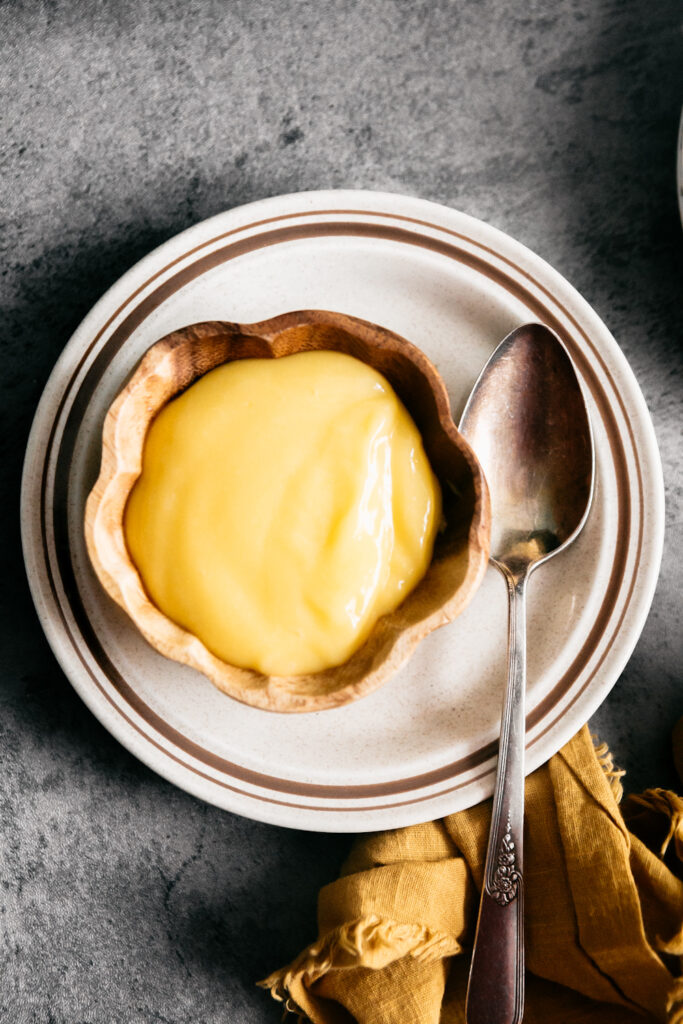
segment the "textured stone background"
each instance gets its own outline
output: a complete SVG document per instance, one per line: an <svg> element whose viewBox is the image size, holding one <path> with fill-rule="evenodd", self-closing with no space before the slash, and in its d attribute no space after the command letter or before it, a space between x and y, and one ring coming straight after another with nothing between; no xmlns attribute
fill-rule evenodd
<svg viewBox="0 0 683 1024"><path fill-rule="evenodd" d="M1 437L3 470L0 716L0 1020L18 1024L269 1022L281 1012L253 983L313 937L316 888L335 874L350 839L280 830L217 811L176 790L133 759L91 717L57 667L39 628L24 580L19 544L17 498L23 449L35 405L53 364L77 323L106 288L148 250L199 219L252 199L301 189L355 187L406 192L448 204L491 222L537 251L585 294L620 342L642 386L660 441L668 493L666 558L652 612L629 666L593 723L629 771L628 788L674 784L669 731L682 710L680 601L680 373L682 241L674 180L676 136L683 91L680 4L675 0L529 0L525 3L385 0L331 2L182 0L130 3L5 1L0 7L2 229Z"/></svg>

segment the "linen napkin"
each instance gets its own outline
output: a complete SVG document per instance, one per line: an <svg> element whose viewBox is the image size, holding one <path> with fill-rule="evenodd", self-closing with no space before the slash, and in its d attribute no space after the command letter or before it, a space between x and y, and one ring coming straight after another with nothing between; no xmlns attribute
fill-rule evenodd
<svg viewBox="0 0 683 1024"><path fill-rule="evenodd" d="M525 850L526 995L524 1024L632 1024L655 1021L683 1024L683 800L673 792L654 789L621 802L621 777L605 745L596 748L586 726L547 763L527 778ZM330 1024L463 1024L469 957L483 872L491 810L491 801L430 823L359 837L338 879L320 891L318 907L319 937L290 964L260 983L303 1021Z"/></svg>

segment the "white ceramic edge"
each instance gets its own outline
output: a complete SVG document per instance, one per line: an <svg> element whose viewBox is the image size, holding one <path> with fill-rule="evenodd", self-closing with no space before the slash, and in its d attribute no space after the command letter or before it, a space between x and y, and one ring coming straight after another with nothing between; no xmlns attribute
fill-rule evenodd
<svg viewBox="0 0 683 1024"><path fill-rule="evenodd" d="M646 465L654 476L651 495L653 527L650 531L647 560L629 608L629 631L609 654L610 672L602 671L604 685L593 684L579 705L584 722L598 708L623 670L642 631L654 594L661 560L664 526L664 493L660 457L650 416L635 376L615 340L585 299L557 272L539 256L503 232L471 216L430 201L396 193L353 190L300 192L259 200L216 215L189 228L161 244L117 280L95 304L68 341L49 378L35 414L26 451L21 492L22 543L31 592L41 625L62 669L88 707L109 732L148 767L182 789L223 808L271 824L314 831L346 832L375 830L417 823L453 812L455 801L450 793L400 808L369 808L363 811L313 810L266 803L228 792L171 760L134 731L74 668L73 652L50 614L34 569L39 568L30 544L30 502L35 484L30 477L42 435L52 422L50 405L61 375L79 350L82 338L91 334L95 325L103 324L134 289L131 284L147 277L163 252L164 263L195 245L211 239L217 226L229 230L249 226L257 212L260 219L308 209L323 212L328 207L413 216L426 221L437 219L436 229L462 230L464 225L479 240L484 239L496 250L514 254L574 304L575 311L608 348L626 382L629 401L636 406ZM528 773L551 757L550 748L558 749L577 731L576 711L546 733L542 744L527 759ZM492 794L494 760L485 779L467 785L469 806Z"/></svg>
<svg viewBox="0 0 683 1024"><path fill-rule="evenodd" d="M676 176L678 205L680 218L683 226L683 110L682 108L677 141Z"/></svg>

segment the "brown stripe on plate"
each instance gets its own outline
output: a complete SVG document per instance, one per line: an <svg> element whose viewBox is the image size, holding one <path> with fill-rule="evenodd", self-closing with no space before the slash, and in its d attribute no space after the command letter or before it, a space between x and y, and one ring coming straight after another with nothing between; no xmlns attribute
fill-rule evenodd
<svg viewBox="0 0 683 1024"><path fill-rule="evenodd" d="M204 765L248 784L283 793L336 800L401 794L447 781L486 762L497 750L494 742L463 758L427 773L400 780L364 786L333 786L302 783L254 772L215 755L178 732L153 711L128 684L105 654L83 607L73 571L69 550L66 498L68 472L79 422L103 372L133 331L159 305L187 283L223 262L263 247L287 241L326 236L358 236L384 239L426 248L470 267L502 286L522 301L561 336L579 367L604 420L617 476L618 500L617 551L603 603L589 635L573 663L553 689L529 714L526 725L531 728L549 714L588 662L604 632L623 581L631 526L631 513L624 448L611 408L588 357L578 348L546 306L503 272L490 267L486 260L455 245L399 227L342 221L287 226L242 239L209 253L179 271L138 304L113 333L89 369L76 394L66 422L57 457L52 521L58 566L67 600L90 653L124 700L159 734ZM72 634L58 595L49 562L45 534L47 519L46 496L47 471L58 421L80 369L108 327L132 299L173 266L224 237L280 220L297 218L296 214L270 219L226 233L178 257L136 289L92 340L66 385L46 451L41 492L41 521L49 583L66 631L79 659L99 690L135 730L169 756L197 774L247 797L257 796L210 777L163 748L122 711L99 682L79 648L79 639ZM512 266L508 258L453 231L411 218L379 213L381 218L421 224L466 241ZM559 306L587 344L609 378L602 356L568 311ZM516 268L557 305L557 299L526 272ZM304 216L345 215L355 211L314 211ZM420 799L431 799L475 781L470 780ZM616 631L620 628L634 585L633 579ZM600 665L596 665L572 703L593 679ZM638 464L638 486L642 506L642 480ZM633 451L637 458L632 431L626 416ZM556 724L557 718L546 726L541 736ZM637 549L642 544L642 516ZM615 390L624 415L623 401ZM401 803L418 802L415 797ZM367 210L356 212L372 217ZM365 810L356 806L344 810Z"/></svg>

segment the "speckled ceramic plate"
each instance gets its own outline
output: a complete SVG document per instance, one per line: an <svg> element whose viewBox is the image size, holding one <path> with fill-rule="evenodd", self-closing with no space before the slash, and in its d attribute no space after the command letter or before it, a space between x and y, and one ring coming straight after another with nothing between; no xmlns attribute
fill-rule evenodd
<svg viewBox="0 0 683 1024"><path fill-rule="evenodd" d="M587 720L617 680L643 626L658 574L663 532L663 485L652 425L633 374L609 332L582 297L548 265L508 236L463 214L418 199L363 192L318 192L270 199L221 214L170 240L125 274L95 306L64 350L38 407L26 457L21 507L26 566L41 622L63 669L94 714L128 749L161 775L199 797L239 814L291 827L331 831L365 831L423 821L473 804L492 793L501 697L506 667L506 593L502 577L491 568L477 596L460 619L428 636L403 670L374 694L341 709L294 716L268 713L231 701L200 675L155 653L102 590L87 561L82 524L85 498L97 474L103 414L147 347L170 330L195 321L217 319L252 322L298 308L324 308L359 316L388 327L419 345L437 365L449 389L456 418L481 367L499 340L523 320L542 320L557 331L573 357L587 395L597 446L597 491L588 523L576 544L533 576L529 594L528 770L542 764Z"/></svg>

